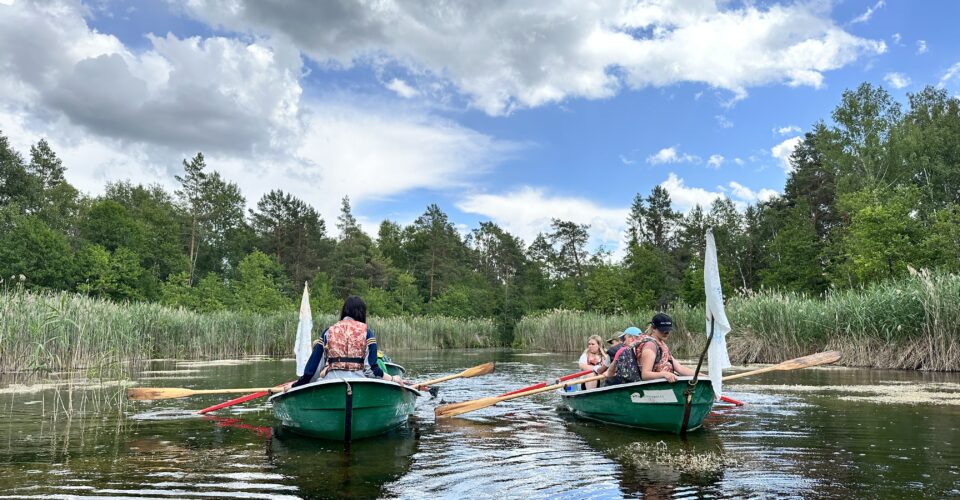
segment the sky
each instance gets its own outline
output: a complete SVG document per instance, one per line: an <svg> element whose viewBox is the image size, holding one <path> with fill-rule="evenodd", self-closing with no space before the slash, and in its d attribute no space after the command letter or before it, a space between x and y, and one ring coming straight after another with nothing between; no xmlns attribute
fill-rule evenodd
<svg viewBox="0 0 960 500"><path fill-rule="evenodd" d="M158 183L172 191L183 160L203 151L208 167L240 186L250 208L272 188L292 193L318 209L333 233L342 196L350 196L355 216L372 235L383 218L408 225L434 202L465 232L490 219L529 243L556 218L590 225L590 246L621 254L626 217L633 197L663 185L680 212L725 196L741 208L780 194L790 169L787 158L800 137L821 119L827 122L843 91L867 82L885 87L899 102L930 84L960 96L960 38L955 34L960 2L861 1L581 0L453 2L369 0L291 1L284 0L52 1L0 0L0 130L22 154L44 137L65 162L67 179L85 194L100 195L108 182Z"/></svg>

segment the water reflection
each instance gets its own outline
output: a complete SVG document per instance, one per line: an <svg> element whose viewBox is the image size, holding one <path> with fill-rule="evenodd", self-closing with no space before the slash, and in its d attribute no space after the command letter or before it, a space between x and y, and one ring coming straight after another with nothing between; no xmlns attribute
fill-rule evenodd
<svg viewBox="0 0 960 500"><path fill-rule="evenodd" d="M0 384L0 497L101 496L299 498L339 496L405 498L446 497L562 498L769 497L960 496L960 404L876 403L870 400L844 401L842 388L883 386L905 393L924 386L955 393L960 375L841 369L766 374L725 388L747 405L710 414L703 429L682 438L580 420L565 411L554 393L520 398L456 418L436 421L432 413L437 404L493 395L576 371L573 355L475 351L463 352L392 352L408 370L407 379L424 380L457 372L491 359L498 359L497 372L488 376L440 383L440 399L421 398L410 423L382 437L344 445L284 435L263 399L226 409L206 418L195 416L195 410L223 401L222 395L120 405L113 392L85 389L74 393L72 418L66 418L70 394L41 384L59 385L56 380L16 380L31 391ZM258 387L291 377L292 362L260 361L189 366L183 374L182 364L172 360L150 364L144 377L184 377L161 385L198 387ZM721 467L691 469L683 463L720 456Z"/></svg>
<svg viewBox="0 0 960 500"><path fill-rule="evenodd" d="M281 427L275 427L267 448L267 458L276 470L291 479L301 494L310 497L341 497L374 498L383 496L382 489L384 485L399 478L409 470L420 440L418 428L415 421L375 439L358 440L350 443L343 443L311 439L288 431Z"/></svg>

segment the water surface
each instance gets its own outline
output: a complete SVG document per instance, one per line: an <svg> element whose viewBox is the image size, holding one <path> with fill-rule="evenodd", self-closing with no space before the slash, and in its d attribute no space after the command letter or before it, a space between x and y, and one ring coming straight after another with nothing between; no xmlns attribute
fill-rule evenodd
<svg viewBox="0 0 960 500"><path fill-rule="evenodd" d="M409 424L380 438L345 444L305 439L277 428L265 399L228 409L208 418L192 412L230 397L210 396L117 405L117 388L68 392L41 386L11 389L9 377L0 382L0 498L137 497L172 498L323 498L328 497L447 498L794 497L960 497L960 375L833 368L768 373L727 385L727 394L746 403L745 407L716 409L701 429L685 439L580 420L564 410L554 393L521 398L457 418L437 421L432 413L437 404L493 395L575 371L576 355L477 350L437 352L393 352L394 361L406 366L408 378L423 380L456 372L490 360L498 361L496 374L446 382L435 399L423 398ZM260 360L238 363L197 364L167 360L155 362L134 376L140 385L201 388L268 386L292 378L293 362ZM76 417L65 419L64 410L72 405Z"/></svg>

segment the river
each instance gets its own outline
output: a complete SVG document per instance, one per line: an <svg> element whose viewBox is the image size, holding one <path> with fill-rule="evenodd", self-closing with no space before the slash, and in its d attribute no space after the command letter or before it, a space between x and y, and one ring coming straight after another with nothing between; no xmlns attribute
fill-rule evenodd
<svg viewBox="0 0 960 500"><path fill-rule="evenodd" d="M457 372L490 360L498 362L495 374L440 383L438 397L419 400L416 413L406 425L382 437L345 444L305 439L278 429L265 400L223 410L215 417L199 417L192 412L231 396L207 396L148 402L119 402L120 388L90 389L79 385L72 393L29 380L12 387L9 377L0 381L0 498L144 497L163 498L532 498L835 497L960 497L960 375L829 367L770 373L730 381L724 393L747 404L741 407L715 408L702 429L684 438L582 421L563 409L557 395L548 393L514 400L456 418L436 421L433 411L437 404L489 396L576 371L576 353L525 353L513 351L393 351L393 360L406 367L408 379L423 380ZM157 360L133 376L140 386L208 388L266 386L292 378L293 361L261 360L210 363ZM64 409L72 405L75 417L65 418Z"/></svg>

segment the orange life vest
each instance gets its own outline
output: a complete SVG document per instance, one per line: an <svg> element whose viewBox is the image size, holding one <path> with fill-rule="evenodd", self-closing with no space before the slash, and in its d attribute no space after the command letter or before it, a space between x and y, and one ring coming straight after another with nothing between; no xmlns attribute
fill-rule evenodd
<svg viewBox="0 0 960 500"><path fill-rule="evenodd" d="M654 372L673 372L673 359L669 349L664 342L658 340L654 337L649 335L642 335L636 345L636 357L639 363L644 345L648 343L653 343L655 350L655 360L651 370Z"/></svg>
<svg viewBox="0 0 960 500"><path fill-rule="evenodd" d="M367 325L349 318L345 318L330 327L327 331L326 353L327 359L327 367L332 370L360 371L364 369L364 356L366 352L366 339Z"/></svg>

